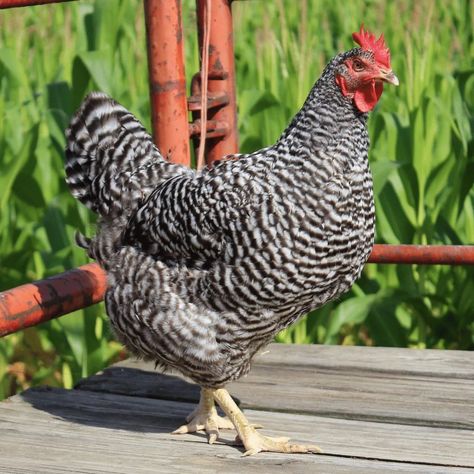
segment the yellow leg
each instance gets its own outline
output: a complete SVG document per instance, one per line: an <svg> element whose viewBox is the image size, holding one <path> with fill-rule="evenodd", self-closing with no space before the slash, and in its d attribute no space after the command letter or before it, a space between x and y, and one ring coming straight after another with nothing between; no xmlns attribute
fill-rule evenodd
<svg viewBox="0 0 474 474"><path fill-rule="evenodd" d="M186 417L187 424L182 425L171 434L179 434L190 433L198 431L205 431L207 435L209 444L213 444L218 439L219 433L219 429L234 429L234 425L228 420L218 415L215 405L213 395L213 390L202 388L201 390L200 401L197 407L191 414Z"/></svg>
<svg viewBox="0 0 474 474"><path fill-rule="evenodd" d="M242 412L238 407L226 389L216 389L213 393L214 398L235 427L242 442L246 450L244 456L252 455L262 451L289 453L322 453L321 449L317 446L311 445L307 445L289 444L289 438L273 438L264 436L257 432L253 426L248 421Z"/></svg>

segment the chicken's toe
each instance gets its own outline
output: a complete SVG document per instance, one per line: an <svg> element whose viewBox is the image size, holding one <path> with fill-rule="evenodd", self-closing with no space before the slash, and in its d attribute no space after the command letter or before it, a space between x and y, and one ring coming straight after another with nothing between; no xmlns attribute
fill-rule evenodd
<svg viewBox="0 0 474 474"><path fill-rule="evenodd" d="M321 448L315 445L303 445L290 443L289 438L283 437L275 438L264 436L257 432L252 428L245 430L246 432L242 441L246 450L242 456L248 456L256 454L260 452L300 453L312 453L317 454L322 452Z"/></svg>
<svg viewBox="0 0 474 474"><path fill-rule="evenodd" d="M174 434L182 434L191 433L199 431L204 431L206 432L209 444L213 444L219 438L219 429L234 429L234 425L227 419L218 415L212 394L207 389L202 389L200 401L195 410L188 416L186 418L187 423L181 426L171 433Z"/></svg>
<svg viewBox="0 0 474 474"><path fill-rule="evenodd" d="M256 431L255 427L251 425L225 389L216 389L214 392L214 397L222 409L227 414L238 432L238 436L235 443L241 442L245 449L244 456L249 456L264 451L270 452L293 453L321 453L322 451L318 446L312 445L302 445L289 443L289 438L283 437L273 438L264 436Z"/></svg>

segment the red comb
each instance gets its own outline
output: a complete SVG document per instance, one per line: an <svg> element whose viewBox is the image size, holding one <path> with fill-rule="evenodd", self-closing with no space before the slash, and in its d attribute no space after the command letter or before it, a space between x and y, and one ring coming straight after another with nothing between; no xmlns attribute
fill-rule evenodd
<svg viewBox="0 0 474 474"><path fill-rule="evenodd" d="M390 52L388 48L385 43L383 34L380 35L379 39L376 40L375 35L371 34L371 33L364 29L363 25L361 25L360 31L352 34L354 41L360 45L362 49L373 51L376 62L390 69Z"/></svg>

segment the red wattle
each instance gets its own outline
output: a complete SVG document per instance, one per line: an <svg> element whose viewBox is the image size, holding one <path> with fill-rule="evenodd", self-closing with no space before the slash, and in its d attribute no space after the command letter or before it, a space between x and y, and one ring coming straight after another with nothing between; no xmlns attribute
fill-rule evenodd
<svg viewBox="0 0 474 474"><path fill-rule="evenodd" d="M383 83L373 80L360 87L355 91L354 96L354 102L359 111L363 112L367 112L373 109L378 101L383 91Z"/></svg>

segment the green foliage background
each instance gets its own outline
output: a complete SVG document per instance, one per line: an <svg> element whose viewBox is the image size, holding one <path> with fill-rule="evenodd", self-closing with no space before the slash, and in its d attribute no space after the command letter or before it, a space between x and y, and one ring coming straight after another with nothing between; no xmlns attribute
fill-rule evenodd
<svg viewBox="0 0 474 474"><path fill-rule="evenodd" d="M338 52L353 47L350 32L357 30L362 22L371 30L384 33L392 52L392 65L400 80L400 88L387 88L369 123L372 144L370 158L375 180L377 215L377 239L378 243L465 244L474 242L474 163L473 142L474 68L473 13L471 0L398 0L369 0L354 2L339 0L255 0L233 3L241 151L252 151L274 141L300 106L327 61ZM0 290L70 269L87 261L82 251L73 245L74 231L93 232L93 216L72 199L65 186L63 168L64 131L71 115L89 90L104 90L149 124L149 108L144 21L141 0L84 1L0 12ZM378 265L369 265L349 295L313 313L277 337L281 342L310 342L463 349L474 349L474 273L472 268ZM112 340L102 305L97 305L0 340L0 398L33 384L42 383L71 387L79 378L95 372L123 355L120 346ZM187 76L198 70L194 2L184 0Z"/></svg>

